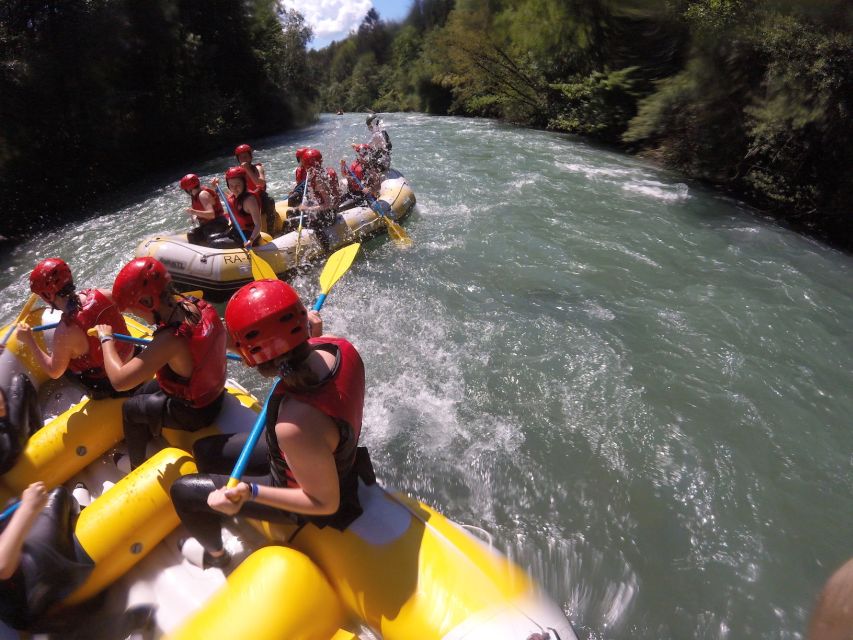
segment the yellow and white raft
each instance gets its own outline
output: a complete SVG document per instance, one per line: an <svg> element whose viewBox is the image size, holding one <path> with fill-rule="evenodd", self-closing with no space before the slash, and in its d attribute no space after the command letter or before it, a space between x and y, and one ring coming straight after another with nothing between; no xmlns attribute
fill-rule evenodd
<svg viewBox="0 0 853 640"><path fill-rule="evenodd" d="M152 256L166 266L180 289L201 289L209 300L224 300L240 287L252 281L251 265L247 253L240 248L221 249L191 244L185 234L155 236L144 240L136 248L135 257ZM299 266L317 260L344 246L367 239L385 232L386 226L375 211L367 206L357 206L341 212L336 223L323 231L329 243L325 249L312 229L303 228L302 232L292 231L269 240L254 248L254 252L271 266L278 276L286 278L297 268L297 243L299 247ZM408 216L416 203L415 195L405 177L391 169L383 180L378 200L388 216L398 221ZM279 221L278 228L282 227L288 215L287 202L276 204Z"/></svg>
<svg viewBox="0 0 853 640"><path fill-rule="evenodd" d="M196 470L189 451L193 440L213 431L233 432L250 429L260 405L237 385L229 383L229 395L215 426L195 434L165 430L164 435L171 444L124 478L108 454L121 438L120 400L76 400L48 421L30 441L16 467L0 479L0 492L14 496L31 481L48 477L51 484L84 482L94 499L79 517L75 532L78 543L96 563L95 571L61 606L78 604L107 589L95 616L119 620L125 610L146 607L153 612L154 635L178 640L247 638L253 640L373 638L435 640L568 640L577 637L562 610L517 566L479 539L426 505L375 485L358 487L364 513L343 532L328 528L284 526L236 518L228 521L222 535L233 560L227 578L220 569L202 570L182 557L178 541L185 536L167 494L176 477ZM14 372L24 370L38 383L45 382L14 337L0 359L0 384ZM50 321L35 311L30 322ZM145 329L133 323L130 330L139 336Z"/></svg>

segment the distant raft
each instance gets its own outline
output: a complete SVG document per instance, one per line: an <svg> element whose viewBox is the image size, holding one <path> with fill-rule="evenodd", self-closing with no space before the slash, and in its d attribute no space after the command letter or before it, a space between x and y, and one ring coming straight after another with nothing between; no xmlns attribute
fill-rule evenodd
<svg viewBox="0 0 853 640"><path fill-rule="evenodd" d="M202 290L206 300L223 301L242 286L253 280L248 254L240 248L221 249L189 243L186 233L147 238L138 245L135 252L136 257L152 256L164 264L181 290ZM340 248L385 233L387 228L377 213L368 205L348 208L340 212L334 225L323 230L327 242L325 248L314 231L303 227L301 235L295 230L263 242L254 248L254 253L268 263L280 278L287 279L297 272L296 249L299 244L299 266L320 260ZM393 169L386 173L376 205L390 219L397 221L407 217L416 204L415 195L404 176ZM280 228L287 219L293 220L295 212L289 213L286 201L276 205Z"/></svg>

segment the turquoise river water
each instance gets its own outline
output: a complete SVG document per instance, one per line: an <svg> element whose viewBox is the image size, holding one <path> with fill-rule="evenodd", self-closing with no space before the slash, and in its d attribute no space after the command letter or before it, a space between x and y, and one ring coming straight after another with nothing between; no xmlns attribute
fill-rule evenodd
<svg viewBox="0 0 853 640"><path fill-rule="evenodd" d="M394 165L411 180L419 205L405 224L415 246L402 252L384 238L370 241L323 308L328 332L350 337L365 358L368 382L364 437L382 481L425 500L459 522L481 526L562 605L583 638L801 638L817 591L831 572L853 553L853 512L847 503L853 490L853 259L762 219L740 203L643 162L569 137L478 120L392 113L384 118L394 146ZM230 165L231 157L206 158L168 175L146 176L100 205L91 218L54 229L0 256L0 320L12 320L28 294L25 277L38 259L56 254L69 262L79 284L107 286L143 236L187 227L186 199L175 182L189 170L210 178ZM326 115L310 128L255 142L257 161L265 162L273 196L282 197L291 187L297 146L317 145L334 167L352 142L365 140L364 114ZM232 363L230 374L259 395L266 390L262 378ZM317 294L317 273L300 277L296 286L308 299Z"/></svg>

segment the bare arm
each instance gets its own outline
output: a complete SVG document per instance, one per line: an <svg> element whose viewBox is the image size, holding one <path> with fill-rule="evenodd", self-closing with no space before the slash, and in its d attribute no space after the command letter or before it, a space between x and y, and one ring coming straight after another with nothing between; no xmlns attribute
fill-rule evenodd
<svg viewBox="0 0 853 640"><path fill-rule="evenodd" d="M7 580L14 574L20 562L24 540L29 532L36 518L46 504L47 498L44 482L36 482L28 486L23 492L20 506L13 515L9 524L0 536L0 580Z"/></svg>
<svg viewBox="0 0 853 640"><path fill-rule="evenodd" d="M122 363L117 352L114 339L102 342L102 349L104 356L104 367L111 383L116 390L121 391L128 390L150 379L156 371L173 359L189 355L185 342L178 337L171 334L162 333L157 335L141 354L131 359L126 363ZM112 329L107 325L97 325L99 336L112 335Z"/></svg>
<svg viewBox="0 0 853 640"><path fill-rule="evenodd" d="M247 244L251 244L257 239L261 232L261 213L257 198L253 197L249 198L246 198L243 205L244 210L252 216L254 227L250 236L247 240Z"/></svg>
<svg viewBox="0 0 853 640"><path fill-rule="evenodd" d="M209 192L202 191L199 195L199 199L202 205L206 208L202 210L191 208L187 208L187 213L196 216L201 219L206 220L213 220L216 216L214 209L213 197Z"/></svg>
<svg viewBox="0 0 853 640"><path fill-rule="evenodd" d="M340 504L339 479L333 454L338 438L338 428L329 417L310 406L297 402L287 402L282 405L276 429L278 443L299 486L295 488L260 486L255 502L292 512L313 515L328 515L336 512ZM251 496L250 486L242 482L232 489L220 489L211 493L208 498L208 505L215 509L230 514L236 513Z"/></svg>
<svg viewBox="0 0 853 640"><path fill-rule="evenodd" d="M80 336L84 342L86 337L77 326L68 326L61 322L56 329L53 336L52 352L48 353L42 350L34 338L31 328L25 323L19 323L17 333L17 337L30 351L39 365L51 379L57 379L65 373L73 354L73 347L77 346ZM88 342L86 342L86 351L88 348Z"/></svg>

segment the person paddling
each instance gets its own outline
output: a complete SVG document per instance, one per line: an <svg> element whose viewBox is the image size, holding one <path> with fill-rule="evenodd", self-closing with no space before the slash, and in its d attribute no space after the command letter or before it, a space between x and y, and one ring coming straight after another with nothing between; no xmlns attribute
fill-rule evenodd
<svg viewBox="0 0 853 640"><path fill-rule="evenodd" d="M227 199L229 205L246 240L244 247L247 249L257 243L261 232L261 207L260 196L254 191L249 190L247 186L247 173L243 167L231 167L226 172L225 176L229 192ZM232 230L232 238L239 243L242 242L236 230ZM219 178L214 178L212 183L215 188L219 185Z"/></svg>
<svg viewBox="0 0 853 640"><path fill-rule="evenodd" d="M350 172L364 185L367 193L375 199L379 196L381 181L379 173L370 161L370 146L365 144L352 145L357 157L350 165L348 172L345 159L341 159L341 173L347 177L348 197L356 201L366 201L365 192L356 180L351 177Z"/></svg>
<svg viewBox="0 0 853 640"><path fill-rule="evenodd" d="M113 339L112 327L103 324L96 327L103 349L106 372L115 389L128 389L141 385L124 404L122 410L123 428L132 470L146 460L146 445L154 437L158 437L163 427L195 431L211 424L219 413L223 401L226 376L226 334L215 308L202 300L179 296L173 287L171 277L163 264L151 257L136 258L122 268L114 281L113 296L119 309L131 311L156 326L152 341L139 355L124 364L117 354L120 343Z"/></svg>
<svg viewBox="0 0 853 640"><path fill-rule="evenodd" d="M212 188L201 185L199 177L195 174L187 174L180 181L180 188L190 196L191 200L190 206L186 210L187 214L195 217L200 222L199 227L188 233L188 242L205 246L228 246L232 244L229 237L230 225L228 217L224 210L218 195Z"/></svg>
<svg viewBox="0 0 853 640"><path fill-rule="evenodd" d="M200 474L182 477L171 488L172 499L181 521L205 550L203 565L222 567L229 561L221 539L221 520L237 514L273 522L310 522L343 530L362 512L357 493L359 476L367 483L375 482L366 450L357 446L361 431L365 388L364 365L355 347L345 339L327 335L309 338L309 314L293 288L281 281L263 280L245 285L231 299L224 315L232 343L249 367L256 367L262 375L277 378L266 416L266 438L257 443L248 467L257 477L246 477L233 488L225 488L233 464L249 434L233 434L200 439L193 447Z"/></svg>
<svg viewBox="0 0 853 640"><path fill-rule="evenodd" d="M18 324L17 338L33 355L39 365L50 378L56 379L66 374L71 379L82 384L93 399L119 395L107 377L101 346L97 338L87 335L87 331L98 324L111 326L117 333L129 334L124 318L115 304L110 290L92 288L76 292L71 269L61 258L48 258L37 264L30 275L30 289L55 309L62 310L62 317L54 332L50 353L44 351L37 343L31 329L27 323ZM124 363L132 356L134 348L131 344L123 343L116 348L116 357Z"/></svg>
<svg viewBox="0 0 853 640"><path fill-rule="evenodd" d="M337 210L340 204L340 188L337 173L330 167L324 169L322 164L323 158L321 152L316 149L307 149L302 157L305 168L306 194L300 207L307 215L307 226L315 230L318 239L325 249L329 249L329 241L324 230L333 225L337 219Z"/></svg>
<svg viewBox="0 0 853 640"><path fill-rule="evenodd" d="M278 216L275 209L275 201L268 195L265 169L263 163L253 163L253 148L247 144L240 144L234 149L234 154L239 166L246 170L246 185L248 190L256 193L260 201L261 210L266 232L274 235L278 230Z"/></svg>

